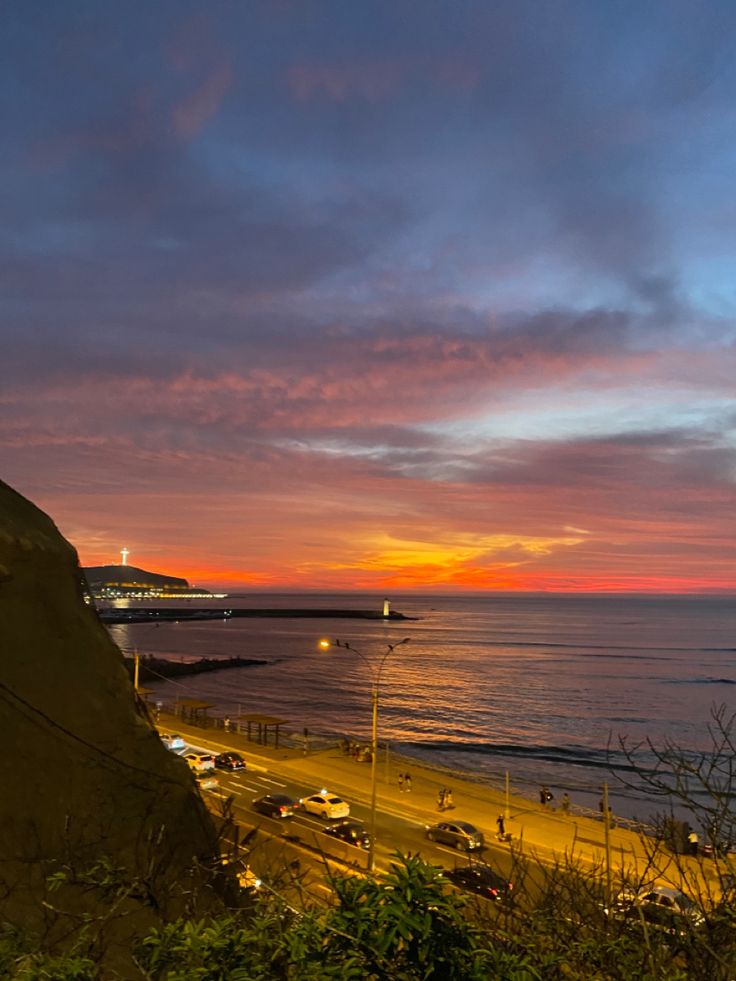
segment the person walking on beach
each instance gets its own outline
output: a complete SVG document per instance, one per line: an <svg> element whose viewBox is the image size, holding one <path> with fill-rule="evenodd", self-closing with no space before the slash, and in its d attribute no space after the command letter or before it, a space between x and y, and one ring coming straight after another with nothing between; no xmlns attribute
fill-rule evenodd
<svg viewBox="0 0 736 981"><path fill-rule="evenodd" d="M404 788L404 775L401 771L398 775L398 787L400 792L403 792Z"/></svg>
<svg viewBox="0 0 736 981"><path fill-rule="evenodd" d="M505 823L503 815L499 815L496 821L498 830L497 837L502 841L505 837Z"/></svg>
<svg viewBox="0 0 736 981"><path fill-rule="evenodd" d="M404 775L404 787L406 792L411 792L412 788L412 779L410 773L406 772Z"/></svg>
<svg viewBox="0 0 736 981"><path fill-rule="evenodd" d="M571 801L568 793L565 791L561 800L561 809L565 815L569 815Z"/></svg>

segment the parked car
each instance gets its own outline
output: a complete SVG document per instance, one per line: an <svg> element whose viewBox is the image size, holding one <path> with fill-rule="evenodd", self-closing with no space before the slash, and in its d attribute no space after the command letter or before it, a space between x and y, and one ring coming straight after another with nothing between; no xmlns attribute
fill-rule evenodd
<svg viewBox="0 0 736 981"><path fill-rule="evenodd" d="M246 764L241 755L236 752L229 751L220 754L215 757L214 765L217 768L231 771L245 769Z"/></svg>
<svg viewBox="0 0 736 981"><path fill-rule="evenodd" d="M425 835L429 840L451 846L459 850L476 850L482 847L484 843L483 833L469 823L460 821L440 822L426 829Z"/></svg>
<svg viewBox="0 0 736 981"><path fill-rule="evenodd" d="M220 785L218 780L214 773L209 770L195 771L194 776L197 784L200 790L214 790L218 789Z"/></svg>
<svg viewBox="0 0 736 981"><path fill-rule="evenodd" d="M352 845L365 849L369 849L370 845L371 837L362 822L355 820L345 820L323 829L324 834Z"/></svg>
<svg viewBox="0 0 736 981"><path fill-rule="evenodd" d="M337 796L322 789L320 792L303 799L301 803L305 811L325 819L336 819L348 817L350 812L349 804Z"/></svg>
<svg viewBox="0 0 736 981"><path fill-rule="evenodd" d="M188 753L183 757L194 772L199 772L210 769L214 769L215 765L215 758L212 754Z"/></svg>
<svg viewBox="0 0 736 981"><path fill-rule="evenodd" d="M161 733L160 737L166 748L175 751L184 749L186 745L184 739L178 734Z"/></svg>
<svg viewBox="0 0 736 981"><path fill-rule="evenodd" d="M254 810L267 816L280 819L285 818L292 817L295 809L298 807L298 803L288 796L280 794L267 794L252 801L252 806Z"/></svg>
<svg viewBox="0 0 736 981"><path fill-rule="evenodd" d="M499 902L510 902L514 883L488 866L478 865L472 865L448 871L444 873L447 879L458 888L477 894L491 900Z"/></svg>

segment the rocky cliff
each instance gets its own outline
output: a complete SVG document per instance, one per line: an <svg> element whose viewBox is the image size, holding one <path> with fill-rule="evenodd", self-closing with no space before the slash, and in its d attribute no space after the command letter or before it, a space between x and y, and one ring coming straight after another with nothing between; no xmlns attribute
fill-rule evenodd
<svg viewBox="0 0 736 981"><path fill-rule="evenodd" d="M83 600L83 581L76 553L44 513L0 481L0 743L4 756L0 794L0 922L32 930L50 945L77 935L81 925L105 950L107 976L133 976L129 967L116 966L116 943L121 964L127 935L186 910L203 909L212 893L209 869L218 863L215 831L184 762L164 748L133 690L121 656L94 612Z"/></svg>

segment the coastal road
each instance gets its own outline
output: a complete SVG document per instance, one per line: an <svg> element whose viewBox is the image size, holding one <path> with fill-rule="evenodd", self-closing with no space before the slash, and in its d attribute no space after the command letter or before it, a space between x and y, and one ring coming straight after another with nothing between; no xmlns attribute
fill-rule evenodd
<svg viewBox="0 0 736 981"><path fill-rule="evenodd" d="M222 800L232 799L233 816L243 828L257 828L274 836L287 836L313 849L318 849L340 860L356 861L364 867L366 855L360 849L339 842L322 832L332 822L327 822L298 809L292 818L280 820L270 818L253 811L252 800L268 793L282 793L296 800L306 797L324 788L331 789L327 773L321 787L309 785L278 775L276 761L267 770L248 761L247 769L233 772L217 770L220 790L202 792ZM511 874L512 859L508 850L488 842L482 851L471 854L429 841L425 835L426 826L440 819L452 819L447 814L428 815L425 823L394 805L376 808L376 862L379 868L387 868L397 852L419 854L428 862L447 868L453 868L480 860L507 876ZM370 825L370 808L366 803L345 798L350 805L350 816ZM179 752L213 752L211 747L190 745Z"/></svg>

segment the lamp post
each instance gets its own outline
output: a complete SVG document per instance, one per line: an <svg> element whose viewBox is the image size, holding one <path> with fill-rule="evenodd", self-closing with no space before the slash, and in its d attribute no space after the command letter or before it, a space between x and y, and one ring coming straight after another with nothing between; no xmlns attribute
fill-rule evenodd
<svg viewBox="0 0 736 981"><path fill-rule="evenodd" d="M337 640L333 642L326 640L320 640L319 645L322 650L327 650L333 647L339 647L350 651L364 661L367 666L371 676L371 707L372 719L371 742L371 791L370 814L370 837L368 857L368 867L371 872L375 870L375 840L376 818L377 780L378 721L380 685L383 668L388 656L398 647L409 642L410 638L407 637L396 643L387 645L387 649L378 662L377 667L375 661L370 660L348 642Z"/></svg>

